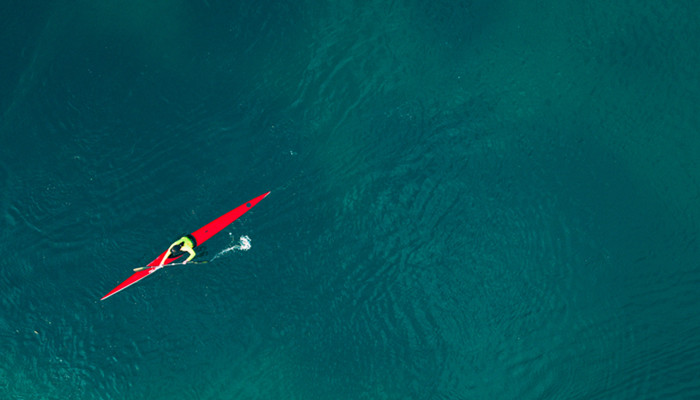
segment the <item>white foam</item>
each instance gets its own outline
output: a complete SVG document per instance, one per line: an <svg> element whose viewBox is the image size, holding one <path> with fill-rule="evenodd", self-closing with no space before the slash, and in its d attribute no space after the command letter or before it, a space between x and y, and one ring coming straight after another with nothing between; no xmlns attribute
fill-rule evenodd
<svg viewBox="0 0 700 400"><path fill-rule="evenodd" d="M249 237L247 236L241 236L240 239L239 250L246 251L250 249L251 247L251 241Z"/></svg>
<svg viewBox="0 0 700 400"><path fill-rule="evenodd" d="M247 236L241 236L239 239L239 243L236 244L222 250L213 257L210 261L213 261L223 255L230 252L237 251L247 251L252 247L251 243L251 239Z"/></svg>

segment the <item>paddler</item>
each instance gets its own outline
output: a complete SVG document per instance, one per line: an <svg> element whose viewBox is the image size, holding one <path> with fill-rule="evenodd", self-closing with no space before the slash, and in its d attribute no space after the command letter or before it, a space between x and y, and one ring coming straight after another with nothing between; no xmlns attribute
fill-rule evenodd
<svg viewBox="0 0 700 400"><path fill-rule="evenodd" d="M194 248L196 247L196 242L194 238L190 235L186 235L171 244L161 261L159 266L162 267L167 259L172 256L176 256L186 252L189 253L188 258L182 263L185 264L192 260L196 255Z"/></svg>

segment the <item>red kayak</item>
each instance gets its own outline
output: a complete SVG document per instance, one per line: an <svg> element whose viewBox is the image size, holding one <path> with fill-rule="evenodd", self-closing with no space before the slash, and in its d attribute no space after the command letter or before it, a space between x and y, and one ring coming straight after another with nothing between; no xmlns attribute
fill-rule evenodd
<svg viewBox="0 0 700 400"><path fill-rule="evenodd" d="M248 211L269 194L270 191L247 202L232 210L192 233L190 236L195 239L196 245L200 245L218 233ZM161 268L161 261L168 251L166 250L146 266L150 268L138 271L100 299L103 300L124 289L132 285ZM183 255L175 257L169 258L163 263L163 266L172 263Z"/></svg>

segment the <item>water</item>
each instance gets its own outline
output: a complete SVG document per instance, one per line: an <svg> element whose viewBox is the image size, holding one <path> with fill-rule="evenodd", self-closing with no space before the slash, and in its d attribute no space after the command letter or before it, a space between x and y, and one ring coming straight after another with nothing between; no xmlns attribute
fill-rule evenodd
<svg viewBox="0 0 700 400"><path fill-rule="evenodd" d="M293 2L236 3L215 1L143 2L128 0L98 4L79 0L49 7L40 2L9 2L2 9L0 84L0 250L0 397L14 399L377 399L566 398L579 399L700 398L698 291L700 284L698 152L698 7L693 4L541 2L382 2L320 4ZM170 267L101 303L98 299L179 237L269 189L271 195L207 244L212 263Z"/></svg>

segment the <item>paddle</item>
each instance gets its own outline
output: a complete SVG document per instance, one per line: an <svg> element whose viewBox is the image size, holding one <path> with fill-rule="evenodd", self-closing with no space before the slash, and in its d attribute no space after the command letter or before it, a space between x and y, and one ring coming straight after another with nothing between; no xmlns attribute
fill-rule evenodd
<svg viewBox="0 0 700 400"><path fill-rule="evenodd" d="M163 266L163 267L168 266L180 265L191 264L204 264L209 262L207 260L203 260L201 261L191 261L187 263L182 262L180 263L172 263L164 265ZM142 267L134 268L133 271L136 272L152 268L152 266L146 266Z"/></svg>

